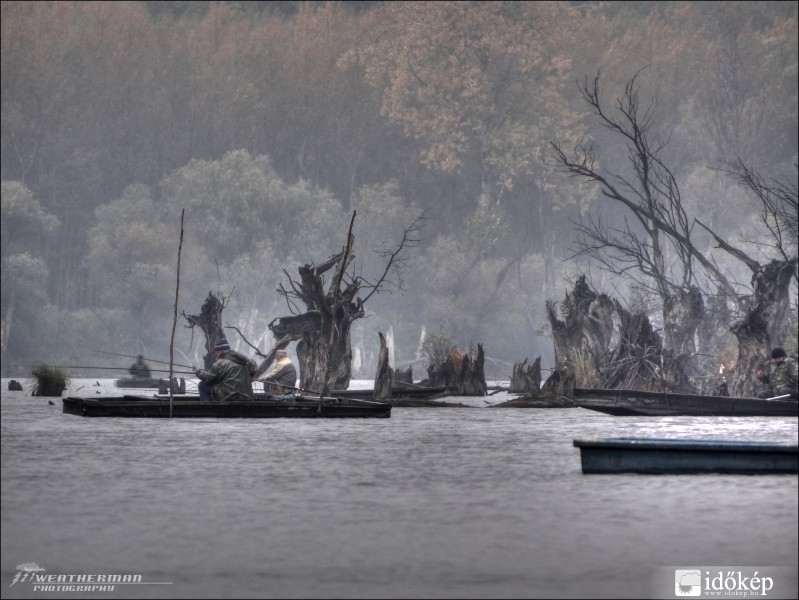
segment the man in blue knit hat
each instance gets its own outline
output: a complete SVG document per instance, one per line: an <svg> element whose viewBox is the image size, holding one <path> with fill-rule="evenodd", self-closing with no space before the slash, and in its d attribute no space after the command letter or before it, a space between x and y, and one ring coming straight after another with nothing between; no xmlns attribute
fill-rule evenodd
<svg viewBox="0 0 799 600"><path fill-rule="evenodd" d="M199 386L201 400L229 401L254 400L252 381L258 365L254 361L231 349L228 342L225 338L221 338L215 343L214 350L216 359L209 370L193 368L197 377L201 380Z"/></svg>

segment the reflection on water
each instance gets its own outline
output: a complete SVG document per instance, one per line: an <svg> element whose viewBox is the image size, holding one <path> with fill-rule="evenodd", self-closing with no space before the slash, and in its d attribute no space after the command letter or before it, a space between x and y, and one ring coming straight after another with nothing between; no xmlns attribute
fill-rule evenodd
<svg viewBox="0 0 799 600"><path fill-rule="evenodd" d="M46 400L9 392L3 379L2 406L2 597L43 597L21 584L10 586L19 563L35 562L49 573L140 573L144 581L172 582L168 585L140 585L97 597L437 598L650 597L653 573L661 566L679 565L797 565L797 476L583 476L573 438L592 436L696 437L797 441L796 418L618 418L579 409L485 409L507 397L458 399L483 407L455 409L395 408L390 419L341 420L89 419L63 414ZM93 381L77 380L82 395L91 395Z"/></svg>

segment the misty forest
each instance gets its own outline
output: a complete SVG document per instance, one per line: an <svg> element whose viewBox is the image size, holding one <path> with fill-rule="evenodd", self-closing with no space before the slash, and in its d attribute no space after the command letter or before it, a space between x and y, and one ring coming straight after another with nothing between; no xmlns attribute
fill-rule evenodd
<svg viewBox="0 0 799 600"><path fill-rule="evenodd" d="M2 1L2 376L23 376L36 364L126 367L129 361L109 353L168 359L173 325L175 362L202 365L208 342L190 320L211 297L222 300L221 329L236 350L251 354L294 341L314 323L326 341L325 309L349 311L340 342L347 369L328 375L335 384L373 378L384 338L392 366L425 378L425 348L481 349L488 379L509 380L514 366L539 357L543 376L564 368L583 386L714 391L724 377L733 395L754 395L754 372L776 345L797 353L797 2L26 2Z"/></svg>

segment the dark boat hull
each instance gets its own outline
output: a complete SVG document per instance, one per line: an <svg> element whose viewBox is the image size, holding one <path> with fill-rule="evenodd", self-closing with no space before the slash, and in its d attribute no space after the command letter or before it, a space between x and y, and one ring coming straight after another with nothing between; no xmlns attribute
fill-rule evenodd
<svg viewBox="0 0 799 600"><path fill-rule="evenodd" d="M590 474L638 473L647 474L683 474L706 473L749 474L794 474L799 472L799 455L796 444L710 440L687 440L632 438L603 438L599 439L577 439L572 443L581 450L581 464L583 473Z"/></svg>
<svg viewBox="0 0 799 600"><path fill-rule="evenodd" d="M196 396L174 396L172 403L171 418L390 418L391 405L384 403L337 399L324 399L321 404L317 399L299 399L288 401L266 399L226 402L200 401ZM170 402L168 397L123 396L110 398L84 398L68 397L63 400L63 413L72 415L93 417L170 418Z"/></svg>
<svg viewBox="0 0 799 600"><path fill-rule="evenodd" d="M799 402L788 400L770 400L754 398L739 398L685 394L621 390L574 388L574 401L576 406L597 411L616 416L792 416L799 416Z"/></svg>

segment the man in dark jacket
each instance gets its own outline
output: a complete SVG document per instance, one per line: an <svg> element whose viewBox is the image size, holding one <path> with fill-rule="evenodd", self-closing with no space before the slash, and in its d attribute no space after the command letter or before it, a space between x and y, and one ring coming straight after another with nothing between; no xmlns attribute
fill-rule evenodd
<svg viewBox="0 0 799 600"><path fill-rule="evenodd" d="M200 395L202 400L207 394L207 387L211 388L210 398L217 401L248 400L254 400L252 382L257 366L254 361L231 349L229 343L224 337L216 342L214 349L216 360L209 370L193 367L196 375L200 380Z"/></svg>
<svg viewBox="0 0 799 600"><path fill-rule="evenodd" d="M777 347L772 350L770 370L766 373L760 369L756 374L757 379L768 385L768 390L757 395L762 398L768 398L789 395L791 399L796 400L798 396L797 391L798 386L797 381L797 371L795 361L791 358L786 356L786 352L781 347Z"/></svg>
<svg viewBox="0 0 799 600"><path fill-rule="evenodd" d="M264 378L265 386L265 391L267 391L268 384L271 384L273 392L280 394L289 389L295 389L297 374L296 369L285 350L276 350L276 364L272 371Z"/></svg>

